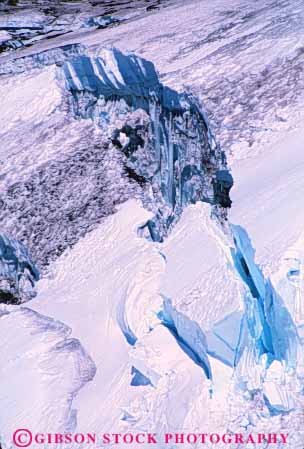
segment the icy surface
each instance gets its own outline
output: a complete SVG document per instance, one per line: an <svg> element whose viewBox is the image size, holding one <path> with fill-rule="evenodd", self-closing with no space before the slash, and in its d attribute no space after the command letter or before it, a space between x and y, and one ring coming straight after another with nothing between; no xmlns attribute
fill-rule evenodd
<svg viewBox="0 0 304 449"><path fill-rule="evenodd" d="M244 158L263 153L266 144L275 144L281 140L281 133L301 127L303 115L302 105L303 97L303 54L302 49L304 41L303 26L303 4L301 0L274 2L270 0L261 3L244 0L229 1L217 0L207 5L199 0L191 0L186 4L180 3L146 16L107 30L101 30L83 35L68 35L48 40L34 48L26 49L27 54L45 48L79 41L92 45L114 45L124 51L132 51L145 58L154 62L162 77L162 81L174 88L182 89L185 84L203 101L217 139L227 151L233 152L235 158Z"/></svg>
<svg viewBox="0 0 304 449"><path fill-rule="evenodd" d="M143 386L152 385L150 379L148 378L140 372L137 368L133 367L132 366L131 373L133 376L132 380L131 381L131 386Z"/></svg>
<svg viewBox="0 0 304 449"><path fill-rule="evenodd" d="M236 250L234 254L235 265L242 278L249 288L251 295L246 295L245 312L249 331L255 342L258 358L266 353L268 366L275 360L285 363L289 369L295 369L297 366L297 351L298 337L295 325L287 309L273 287L269 279L264 279L263 275L259 268L255 263L254 258L254 251L247 233L239 226L233 226L232 230L234 237L236 246Z"/></svg>
<svg viewBox="0 0 304 449"><path fill-rule="evenodd" d="M54 265L54 271L50 279L42 279L39 283L39 295L30 303L33 309L50 317L61 320L73 329L73 335L79 339L96 364L97 370L93 382L77 396L73 406L77 409L77 430L96 432L110 431L114 425L117 430L126 428L126 424L139 429L149 421L152 430L159 431L165 415L171 416L169 409L158 410L158 405L164 395L171 397L170 402L180 411L169 419L168 430L171 425L178 426L190 412L184 404L195 397L197 389L204 383L204 374L176 343L175 339L165 327L161 326L156 314L161 308L163 300L158 293L165 268L165 262L154 244L137 236L137 227L150 216L140 205L134 202L127 202L115 215L107 218L103 224L76 244L72 250L60 258ZM134 348L128 344L119 325L117 313L120 308L124 299L124 315L130 327L138 339ZM131 372L132 365L154 384L158 386L157 390L145 385L133 388ZM121 420L125 411L133 416L133 420ZM89 251L90 258L82 258L83 251ZM140 388L149 388L145 394L146 400L142 395ZM182 376L185 388L181 386L178 376ZM99 407L101 396L103 407ZM115 276L111 275L115 266ZM111 346L116 351L108 351ZM99 411L92 414L92 409ZM205 384L208 392L209 385Z"/></svg>
<svg viewBox="0 0 304 449"><path fill-rule="evenodd" d="M163 309L158 315L163 325L169 329L179 345L188 356L199 366L203 369L207 378L212 380L212 373L207 354L207 343L205 335L198 324L194 321L189 320L186 316L176 311L172 306L171 300L164 300Z"/></svg>
<svg viewBox="0 0 304 449"><path fill-rule="evenodd" d="M18 306L2 306L0 333L5 344L0 348L5 380L1 386L1 446L7 449L16 422L49 430L157 432L201 429L216 432L289 432L287 449L303 449L304 310L303 305L303 106L303 1L259 2L217 0L212 2L191 1L147 14L131 8L117 25L97 31L92 16L102 18L103 13L91 14L89 10L62 16L55 7L53 23L61 30L33 36L38 30L26 31L23 44L31 46L1 55L1 201L1 224L28 245L39 266L49 265L48 274L38 284L38 295L25 309ZM251 240L237 227L236 244L225 217L205 203L190 204L198 197L201 175L198 162L214 138L229 157L234 181L230 221L245 228ZM144 239L147 234L160 241L156 215L172 216L176 219L161 244ZM190 117L199 117L208 128L193 141L196 123L186 127L184 113L190 110ZM134 52L155 64L159 76L148 62L133 56L127 60L117 51L98 50L100 44ZM170 299L171 332L157 317L163 306L163 297ZM232 181L215 172L213 178L221 181L221 189L207 189L207 199L217 197ZM188 353L208 356L212 382ZM33 387L36 408L19 394L24 379ZM54 354L49 342L50 327L65 351ZM165 157L164 170L157 173L158 156L148 157L154 147ZM176 163L173 147L178 141L180 170L170 171L168 161ZM14 37L11 29L0 32L1 48L8 49L6 42ZM44 27L51 14L41 11L41 2L35 19ZM63 398L59 412L52 402ZM82 29L88 19L94 26ZM158 110L160 98L166 113ZM158 124L162 138L156 141ZM178 333L175 321L183 323ZM186 86L188 95L179 95ZM72 27L71 34L61 34Z"/></svg>
<svg viewBox="0 0 304 449"><path fill-rule="evenodd" d="M304 132L303 128L296 131L282 134L279 142L272 146L266 146L262 155L236 163L233 169L233 175L235 179L235 186L231 192L234 207L231 209L230 220L234 223L240 224L246 229L254 243L257 253L257 260L266 271L268 275L277 271L285 252L298 240L303 228L303 218L301 208L304 191L304 185L302 181L302 175L304 163L303 147L304 141Z"/></svg>
<svg viewBox="0 0 304 449"><path fill-rule="evenodd" d="M76 117L92 119L111 140L114 146L120 149L128 158L127 169L140 184L150 184L150 189L144 196L144 204L155 213L155 218L147 223L147 227L153 240L162 241L188 204L193 204L199 201L206 201L223 209L219 214L225 217L224 209L231 206L229 191L233 184L233 179L228 170L225 155L216 143L211 131L205 114L194 97L186 94L179 94L160 83L153 64L134 55L125 55L115 49L100 49L93 55L76 57L63 63L62 76L71 95L70 103Z"/></svg>
<svg viewBox="0 0 304 449"><path fill-rule="evenodd" d="M231 367L233 367L237 364L238 358L238 350L241 336L242 328L244 318L242 313L239 311L235 311L214 325L212 329L206 334L207 340L208 353L212 356ZM242 338L247 338L245 334Z"/></svg>
<svg viewBox="0 0 304 449"><path fill-rule="evenodd" d="M41 268L62 253L67 246L71 246L83 235L99 223L103 217L115 211L115 205L136 194L137 186L124 175L124 156L114 148L109 148L109 144L102 134L95 129L93 124L86 121L80 123L66 113L68 106L56 77L56 68L50 67L31 75L23 75L7 79L1 84L0 95L3 106L7 101L7 107L1 108L1 118L3 125L0 132L2 141L7 141L7 147L2 146L0 151L2 179L0 190L1 203L0 220L2 229L20 239L29 249L33 257Z"/></svg>
<svg viewBox="0 0 304 449"><path fill-rule="evenodd" d="M152 63L132 55L125 55L114 49L99 49L94 55L82 46L61 48L22 59L14 76L5 78L0 90L3 107L0 115L4 123L0 134L9 144L1 153L3 181L0 187L1 202L0 223L4 231L11 233L25 243L41 267L45 266L116 210L115 206L132 197L141 196L144 205L156 215L143 226L142 234L161 242L180 217L185 207L198 201L206 201L214 205L214 213L224 220L226 216L226 209L230 206L229 191L233 183L232 177L228 172L225 156L215 141L203 111L191 95L183 95L162 85ZM12 112L18 104L18 115ZM26 73L29 65L32 70L31 74Z"/></svg>
<svg viewBox="0 0 304 449"><path fill-rule="evenodd" d="M8 39L6 39L0 43L0 52L6 53L33 46L38 42L45 42L67 34L75 36L86 35L82 28L88 29L92 31L96 29L102 29L110 26L117 25L121 22L147 15L151 11L176 2L172 0L166 2L158 0L151 0L147 6L143 0L127 1L103 1L93 0L75 1L44 0L40 1L16 0L3 0L0 5L0 30L9 30L11 34Z"/></svg>
<svg viewBox="0 0 304 449"><path fill-rule="evenodd" d="M30 257L26 248L18 241L10 238L3 233L0 237L0 303L20 303L30 299L35 295L35 291L34 286L36 281L38 281L40 274Z"/></svg>

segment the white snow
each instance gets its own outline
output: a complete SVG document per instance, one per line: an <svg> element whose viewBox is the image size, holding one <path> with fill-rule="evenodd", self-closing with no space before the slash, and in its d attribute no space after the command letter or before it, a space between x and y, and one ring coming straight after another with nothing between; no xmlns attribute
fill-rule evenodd
<svg viewBox="0 0 304 449"><path fill-rule="evenodd" d="M265 366L256 366L250 347L245 351L233 380L231 368L210 357L214 381L212 386L202 372L176 343L175 339L156 317L165 296L170 298L176 308L208 332L229 314L237 314L242 308L243 287L232 266L229 238L210 217L210 208L205 203L188 207L164 244L154 244L137 236L137 229L150 215L137 201L129 201L51 265L50 275L38 283L39 295L25 307L1 307L0 327L2 372L0 390L1 415L0 420L1 434L9 448L12 431L21 424L49 431L74 430L94 432L142 429L159 432L164 430L207 428L213 431L224 430L229 418L237 430L251 419L254 424L272 432L286 424L300 437L289 444L288 449L302 448L300 429L303 422L301 384L297 378L284 379L282 366L274 362L265 375L264 391L271 404L291 408L296 404L299 412L290 418L270 417L269 413L252 402L239 399L235 379L243 375L252 387L259 387ZM302 2L298 0L276 7L269 0L264 4L234 0L227 5L221 0L210 3L196 1L109 29L64 37L65 44L79 39L86 44L114 45L125 51L133 51L155 63L165 83L181 90L185 82L206 103L215 134L225 150L231 151L230 160L235 183L232 193L233 204L229 220L246 228L256 252L257 261L271 278L294 319L302 340L304 335L303 280L303 224L304 168L303 89L301 83L301 56L297 53L304 44ZM53 67L41 71L2 79L0 90L0 108L1 172L6 175L3 184L25 177L37 163L47 162L54 156L72 150L83 137L91 136L94 131L90 121L67 119L67 105ZM151 379L154 386L130 387L132 365ZM36 50L63 43L60 38L32 47ZM138 339L133 347L128 343L122 331L131 333ZM118 68L113 66L113 82L121 82ZM94 375L94 363L97 369L93 382L88 382ZM252 21L243 17L253 12ZM229 334L227 339L235 341L235 336ZM34 50L30 48L22 53L29 54ZM260 77L266 67L269 72Z"/></svg>
<svg viewBox="0 0 304 449"><path fill-rule="evenodd" d="M164 292L173 294L174 302L180 306L177 300L180 287L189 288L196 280L192 273L197 264L190 264L195 252L199 258L201 253L198 248L194 251L193 242L199 242L198 236L202 235L201 247L205 256L202 262L202 271L198 273L200 286L205 286L211 297L206 296L202 310L215 311L212 317L196 314L190 309L180 308L203 327L227 312L222 306L223 296L213 294L209 278L217 262L225 270L221 250L214 240L212 232L208 231L207 222L215 231L216 227L209 218L210 210L208 205L191 206L166 244L155 244L137 236L137 229L150 215L135 201L129 201L121 207L115 215L109 217L95 230L79 241L72 250L66 252L52 267L50 275L38 282L38 295L29 305L31 310L62 323L72 329L72 333L95 363L97 370L94 379L79 392L72 405L77 411L77 431L92 432L127 430L130 425L138 429L145 425L150 431L160 432L178 430L183 423L191 431L195 423L202 426L201 401L208 402L211 410L215 410L228 393L230 386L225 384L231 377L231 368L225 367L221 370L218 361L211 361L216 375L213 387L213 399L209 392L211 386L204 373L182 350L168 330L160 324L156 315L162 306ZM132 364L157 383L157 387L130 387ZM172 279L174 267L179 266L182 249L184 269L183 282L177 290L169 291L167 278ZM123 314L131 329L138 339L134 347L128 344L119 326L117 318L118 312ZM26 337L18 334L19 351L29 346L35 358L48 352L44 347L37 347ZM33 429L40 421L40 428L48 432L48 421L44 420L42 406L37 404L33 418ZM48 382L47 374L54 362L46 358L45 372L34 380L38 391ZM29 365L22 365L16 360L14 371L23 370L31 383L34 367L29 360ZM207 426L220 426L222 414L208 415L204 421ZM15 411L15 399L20 393L16 392L17 396L10 394L7 400L8 417ZM49 422L56 422L57 409L48 407ZM22 407L25 416L32 402L22 401L18 407ZM179 233L187 228L189 232L188 240L178 239ZM64 363L61 368L64 376L69 376L69 366ZM122 422L123 412L129 413L133 418ZM230 307L239 308L238 300L232 302ZM233 276L227 266L227 277ZM209 271L206 264L209 259L211 266ZM1 327L1 331L9 333L7 329ZM14 427L14 420L7 433ZM0 355L4 361L6 354ZM61 388L57 394L63 394Z"/></svg>
<svg viewBox="0 0 304 449"><path fill-rule="evenodd" d="M56 69L54 66L29 74L25 74L3 78L0 87L0 118L1 122L0 135L0 162L2 177L0 190L13 183L27 178L34 168L55 158L59 159L79 146L88 134L92 135L94 128L91 122L85 121L80 122L68 117L66 113L67 106L63 90L56 77Z"/></svg>
<svg viewBox="0 0 304 449"><path fill-rule="evenodd" d="M281 139L274 145L266 147L263 154L256 157L241 161L233 164L233 174L235 183L231 193L233 204L230 214L230 221L243 226L249 234L256 249L257 261L266 269L268 274L276 271L279 267L283 256L287 249L297 241L303 229L304 215L303 209L304 185L303 175L304 165L304 128L291 133L281 135Z"/></svg>
<svg viewBox="0 0 304 449"><path fill-rule="evenodd" d="M1 124L1 137L18 123L19 126L28 122L31 126L36 125L56 110L60 104L61 100L60 92L55 79L55 68L51 68L37 73L33 75L5 79L1 84L0 89L0 101L3 106L0 112Z"/></svg>
<svg viewBox="0 0 304 449"><path fill-rule="evenodd" d="M162 293L173 300L174 305L178 306L178 310L187 312L199 322L205 330L242 306L242 301L238 279L229 265L229 240L210 217L211 213L210 207L206 204L201 203L194 206L189 206L184 212L179 222L173 230L171 234L160 247L167 260L166 271L163 276L162 285ZM198 307L198 302L202 304L202 307Z"/></svg>
<svg viewBox="0 0 304 449"><path fill-rule="evenodd" d="M54 321L25 307L2 306L0 312L1 332L1 382L0 389L1 413L0 421L1 429L1 442L3 447L11 447L13 433L19 428L38 429L43 428L53 431L75 430L75 413L72 407L72 400L82 386L93 378L95 369L94 364L77 340L72 338L71 331L66 325L58 321Z"/></svg>
<svg viewBox="0 0 304 449"><path fill-rule="evenodd" d="M119 398L126 398L121 392L130 386L131 374L131 367L128 361L130 348L117 322L117 315L120 308L125 307L124 313L133 332L139 337L147 331L149 321L153 320L161 302L157 293L160 275L164 268L164 261L152 244L136 236L137 227L151 215L135 202L129 202L123 206L118 213L110 217L94 231L79 241L77 245L54 265L54 279L43 279L39 284L39 296L30 304L34 309L49 316L60 319L73 329L74 335L78 338L94 360L97 370L94 382L83 393L75 404L79 410L78 415L79 428L89 431L101 430L108 420L119 419L121 412L119 405ZM110 413L107 405L113 403L113 409ZM92 409L101 411L91 414ZM102 401L102 410L99 409Z"/></svg>

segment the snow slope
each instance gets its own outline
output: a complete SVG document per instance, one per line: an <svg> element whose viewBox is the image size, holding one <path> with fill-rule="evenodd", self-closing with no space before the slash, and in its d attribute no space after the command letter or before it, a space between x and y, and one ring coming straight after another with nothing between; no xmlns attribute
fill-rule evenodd
<svg viewBox="0 0 304 449"><path fill-rule="evenodd" d="M78 242L75 247L60 258L54 265L50 278L39 281L37 298L31 302L31 308L42 314L64 322L73 329L73 335L79 339L94 361L97 369L93 382L81 391L73 404L77 411L77 431L106 432L106 431L144 428L158 432L164 424L168 430L180 426L189 412L188 406L205 383L206 392L210 386L201 368L197 367L178 346L169 331L160 324L156 314L161 310L163 300L161 296L161 278L165 271L166 264L156 245L137 236L137 229L149 215L138 203L131 201L122 206L118 213L109 218L93 232ZM154 386L136 387L131 386L131 369L132 365L144 373ZM167 407L159 410L159 402L164 395L168 396ZM170 417L170 406L180 411ZM130 344L129 333L136 336L136 341ZM121 420L126 412L132 418Z"/></svg>
<svg viewBox="0 0 304 449"><path fill-rule="evenodd" d="M219 220L207 204L188 205L164 242L147 241L138 230L151 216L137 198L125 202L114 215L98 216L93 227L85 227L87 209L75 227L65 224L71 249L54 252L49 272L38 284L38 296L24 307L1 306L0 333L3 342L0 353L6 372L0 387L2 448L11 448L11 435L17 423L49 431L143 431L157 432L201 429L222 432L285 432L291 434L286 449L303 449L303 237L302 233L303 155L303 4L299 0L282 2L216 1L212 3L193 1L112 28L41 42L23 52L2 56L1 97L7 106L1 109L1 150L3 173L1 189L25 179L42 164L47 174L47 181L39 182L41 197L48 191L55 191L62 204L74 205L76 211L83 210L74 193L81 191L81 198L110 198L113 192L100 190L92 180L105 179L106 186L112 183L111 160L120 174L121 161L116 152L109 153L93 114L75 118L56 75L61 70L51 65L42 69L40 59L14 60L15 55L28 55L64 43L82 42L90 46L89 51L96 55L100 42L140 54L154 62L166 84L181 90L184 83L203 100L217 140L228 155L235 180L230 223ZM60 188L48 182L58 179L61 161L64 167L77 166L76 174L69 171ZM115 194L125 193L122 202L139 193L122 182ZM34 409L27 395L21 395L23 377L33 387ZM51 223L66 223L58 213L63 209L54 207ZM25 205L14 202L20 197L14 189L10 207L19 211ZM59 58L54 60L60 65L72 55L64 48ZM125 106L121 101L110 105L119 115ZM111 80L117 83L121 75L116 67ZM171 132L170 122L164 120L164 134ZM82 80L74 73L78 89L83 90ZM89 144L90 157L79 163ZM23 227L32 235L26 215ZM84 96L82 106L93 98ZM52 399L60 401L59 412ZM34 221L32 229L39 229L39 224ZM46 241L54 243L50 232ZM72 48L73 58L79 49Z"/></svg>
<svg viewBox="0 0 304 449"><path fill-rule="evenodd" d="M210 217L210 207L204 204L189 207L168 239L162 245L150 242L138 236L138 228L150 216L137 201L129 201L114 215L109 217L94 231L82 239L54 263L49 275L38 282L38 296L29 304L30 308L13 309L10 316L23 317L26 312L31 319L25 329L32 329L31 333L49 342L49 346L38 345L25 335L18 335L17 348L26 355L29 347L31 356L26 363L16 358L13 373L24 372L30 383L35 382L38 393L35 411L31 416L32 402L19 402L20 391L15 387L16 374L1 386L0 394L11 393L7 396L5 418L11 422L2 438L5 447L9 447L9 438L16 421L12 419L17 403L24 414L18 414L18 424L37 426L42 430L90 432L134 432L144 430L159 433L177 431L182 427L190 432L195 428L205 428L224 433L228 427L240 432L246 416L248 429L276 431L282 424L268 409L266 401L259 413L244 397L238 390L239 381L250 378L257 388L265 374L246 349L243 354L234 377L232 368L223 363L224 338L232 346L231 324L235 327L242 313L244 295L248 293L235 268L230 253L231 243L228 230L224 234ZM48 354L54 350L54 340L47 337L51 325L56 328L72 329L73 341L80 341L81 352L76 352L74 343L65 344L64 359L72 357L78 367L83 365L84 374L76 374L84 381L73 390L71 402L62 402L62 413L68 418L57 425L58 410L48 405L49 384L48 373L54 370L68 380L58 389L55 383L52 388L63 398L69 385L76 385L71 380L74 368L65 362L54 368L55 359ZM169 293L172 299L171 315L175 323L176 332L162 321L163 300ZM149 385L132 386L132 372L134 368L149 380ZM270 372L264 383L264 393L272 401L276 401ZM207 358L212 379L196 360L196 354L203 350ZM1 319L7 322L0 330L9 335L16 322L5 315ZM37 371L32 356L37 362L40 373L40 358L44 359L43 373L34 379ZM231 320L231 311L235 316L228 327L216 325L224 319ZM216 289L216 282L223 286L225 278L227 291L219 294ZM213 343L212 330L215 323L220 340ZM3 360L12 352L11 342L2 356ZM301 398L296 386L294 404ZM189 288L194 288L196 294L185 294ZM297 408L293 418L294 423L301 410ZM239 409L233 412L236 395ZM180 284L174 285L174 271ZM206 332L206 337L199 337L197 332ZM199 295L199 289L206 292L205 296ZM193 265L193 254L198 258ZM221 271L223 278L216 279ZM282 384L276 380L275 387ZM193 267L197 277L193 278ZM291 377L288 385L295 380Z"/></svg>
<svg viewBox="0 0 304 449"><path fill-rule="evenodd" d="M51 432L60 431L74 431L76 427L76 412L73 406L73 399L84 385L93 379L96 369L94 363L79 341L71 335L71 329L61 322L40 314L27 307L5 306L1 305L1 357L4 362L1 366L1 385L0 389L1 415L0 421L1 429L1 443L3 447L13 447L12 440L13 433L20 427L32 429L46 428Z"/></svg>

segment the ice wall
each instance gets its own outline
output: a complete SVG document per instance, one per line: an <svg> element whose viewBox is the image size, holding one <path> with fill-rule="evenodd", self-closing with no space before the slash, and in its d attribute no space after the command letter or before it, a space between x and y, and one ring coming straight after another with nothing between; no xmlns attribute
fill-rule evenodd
<svg viewBox="0 0 304 449"><path fill-rule="evenodd" d="M231 229L233 233L235 244L235 250L233 253L236 267L240 275L250 290L251 294L245 295L245 314L250 335L255 344L256 355L259 360L261 356L267 355L267 367L275 360L285 363L288 369L295 369L297 365L297 349L299 341L296 327L289 313L282 300L276 292L269 279L265 279L262 272L254 260L254 251L249 238L245 230L239 226L232 225Z"/></svg>
<svg viewBox="0 0 304 449"><path fill-rule="evenodd" d="M202 368L207 378L211 380L212 376L211 368L207 354L207 341L204 333L200 326L196 322L179 312L172 306L172 302L165 298L163 305L163 310L158 315L163 325L169 330L176 340L177 343L181 348L190 358L193 362Z"/></svg>
<svg viewBox="0 0 304 449"><path fill-rule="evenodd" d="M181 94L161 84L153 64L132 54L126 55L115 49L102 49L93 55L83 55L66 61L63 65L61 74L71 95L70 104L75 116L84 119L93 119L112 143L117 148L127 157L127 174L144 187L143 199L145 206L155 213L155 218L149 221L142 229L148 233L154 241L162 241L187 205L203 200L219 207L219 215L226 217L225 209L231 205L229 194L233 181L228 171L225 155L215 141L208 124L207 118L195 98L187 94Z"/></svg>

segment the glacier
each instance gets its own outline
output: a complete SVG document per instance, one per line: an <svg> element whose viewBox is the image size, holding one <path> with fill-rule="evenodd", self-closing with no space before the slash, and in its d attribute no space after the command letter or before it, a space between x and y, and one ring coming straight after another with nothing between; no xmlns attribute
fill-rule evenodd
<svg viewBox="0 0 304 449"><path fill-rule="evenodd" d="M132 366L131 373L133 376L131 383L131 386L140 386L152 385L150 379L148 378L143 374L136 368Z"/></svg>
<svg viewBox="0 0 304 449"><path fill-rule="evenodd" d="M297 365L297 348L299 340L296 327L290 314L283 302L274 289L269 279L265 279L259 268L254 262L254 251L252 247L246 231L239 226L232 226L232 230L235 242L236 249L233 255L237 269L250 291L251 295L246 295L245 313L248 327L251 337L255 340L257 356L267 355L267 364L270 365L274 359L286 363L287 368L291 369L295 369Z"/></svg>
<svg viewBox="0 0 304 449"><path fill-rule="evenodd" d="M205 428L220 432L289 432L287 449L303 449L303 291L302 183L303 151L301 51L303 6L300 1L257 4L243 0L219 1L207 5L191 0L188 5L176 4L143 13L135 8L112 27L98 28L89 12L77 18L74 31L62 35L71 25L71 17L57 17L58 30L27 42L31 45L0 54L1 140L0 231L10 236L10 246L20 248L34 271L25 273L35 285L26 309L18 304L1 304L0 331L2 340L3 382L0 393L3 410L0 429L1 447L11 449L11 434L19 423L52 431L125 432L149 431L158 433ZM23 397L23 380L34 387ZM9 264L9 272L16 277L16 263ZM1 33L4 45L12 30ZM155 28L155 19L166 26ZM82 27L87 19L94 26Z"/></svg>
<svg viewBox="0 0 304 449"><path fill-rule="evenodd" d="M244 325L244 316L241 310L237 310L227 316L222 320L214 324L211 330L206 334L207 342L208 354L231 367L235 367L238 361L242 346L247 344L248 334Z"/></svg>
<svg viewBox="0 0 304 449"><path fill-rule="evenodd" d="M11 102L15 91L19 102L22 89L27 86L27 95L21 101L23 106L30 103L35 104L37 85L41 87L41 121L35 126L24 115L1 131L6 137L19 136L21 146L17 152L13 152L10 161L4 161L4 181L1 199L3 203L0 219L1 228L8 234L12 232L28 247L42 269L115 210L116 206L133 197L141 197L143 204L155 214L146 224L142 224L140 232L155 241L162 241L179 218L187 205L204 200L213 205L213 213L224 221L231 203L229 193L233 180L228 170L225 154L216 143L203 110L193 96L179 93L162 85L152 63L132 55L123 55L119 50L102 48L92 53L81 44L42 52L32 57L24 57L16 59L16 73L6 80L1 93L5 98L7 89L16 81L11 97ZM35 163L30 165L26 155L29 144L35 146L36 139L40 142ZM23 159L23 176L16 180L11 167L12 158L18 163ZM22 74L31 63L32 76ZM11 74L11 65L2 67L6 74ZM45 98L53 98L53 110ZM74 184L74 190L69 190L69 177ZM46 131L43 119L49 123L50 129ZM4 109L2 114L6 118L10 111ZM29 141L23 139L25 131ZM72 135L68 139L67 128ZM73 151L76 144L80 150Z"/></svg>
<svg viewBox="0 0 304 449"><path fill-rule="evenodd" d="M73 400L83 386L94 378L96 368L94 362L77 339L72 337L72 330L61 322L40 314L29 308L5 305L1 304L0 314L2 339L1 352L3 359L9 361L1 366L1 385L0 400L3 407L0 420L1 430L1 446L6 447L12 447L12 435L21 422L30 428L45 427L51 431L72 431L76 428L77 418L77 412L73 405Z"/></svg>
<svg viewBox="0 0 304 449"><path fill-rule="evenodd" d="M91 31L117 25L124 21L147 15L153 9L162 7L163 2L152 0L149 5L145 5L145 2L138 0L128 4L124 2L115 1L111 2L95 1L72 2L68 1L64 2L55 2L48 0L41 2L29 2L26 0L3 0L0 6L0 30L7 31L7 36L1 42L0 49L0 53L7 53L30 47L41 42L51 41L61 36L65 38L67 34L78 36L82 34L85 36L87 28Z"/></svg>

